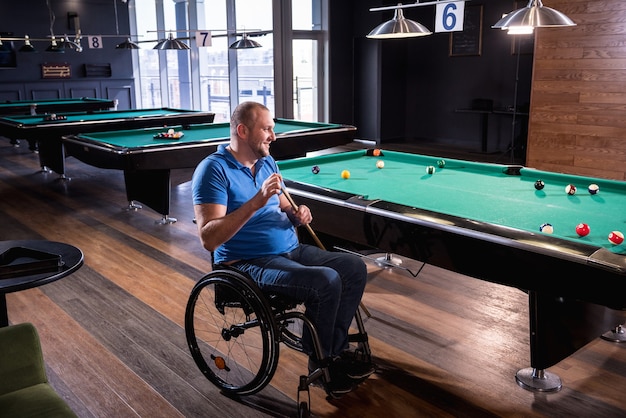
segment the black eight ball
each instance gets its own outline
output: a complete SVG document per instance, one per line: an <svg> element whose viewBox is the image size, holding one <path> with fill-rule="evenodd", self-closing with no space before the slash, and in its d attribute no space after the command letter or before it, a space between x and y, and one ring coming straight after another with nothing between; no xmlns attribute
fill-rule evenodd
<svg viewBox="0 0 626 418"><path fill-rule="evenodd" d="M542 190L544 188L545 184L542 180L537 180L534 185L535 189L538 190Z"/></svg>

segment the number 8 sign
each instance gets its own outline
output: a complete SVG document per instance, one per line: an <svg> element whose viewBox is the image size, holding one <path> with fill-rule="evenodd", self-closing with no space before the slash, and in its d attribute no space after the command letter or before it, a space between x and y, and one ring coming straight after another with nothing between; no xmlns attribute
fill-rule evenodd
<svg viewBox="0 0 626 418"><path fill-rule="evenodd" d="M460 1L458 2L442 2L436 5L436 11L435 32L446 32L463 31L464 11L465 1Z"/></svg>

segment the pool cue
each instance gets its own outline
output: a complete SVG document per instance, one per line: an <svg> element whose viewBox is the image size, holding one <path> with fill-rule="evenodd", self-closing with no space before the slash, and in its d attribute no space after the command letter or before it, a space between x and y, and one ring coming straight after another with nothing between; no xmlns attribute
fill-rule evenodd
<svg viewBox="0 0 626 418"><path fill-rule="evenodd" d="M309 224L304 224L303 226L305 227L310 234L313 239L318 247L324 250L326 250L326 249L317 236L315 232L314 232ZM283 193L289 202L294 211L297 212L298 210L298 206L284 187L280 187Z"/></svg>
<svg viewBox="0 0 626 418"><path fill-rule="evenodd" d="M326 249L318 237L309 224L303 224L319 248L323 250L327 250ZM281 186L281 190L289 202L294 211L297 212L298 210L298 206L287 191L286 188ZM364 305L361 300L360 305L367 317L371 317L371 315L367 308Z"/></svg>

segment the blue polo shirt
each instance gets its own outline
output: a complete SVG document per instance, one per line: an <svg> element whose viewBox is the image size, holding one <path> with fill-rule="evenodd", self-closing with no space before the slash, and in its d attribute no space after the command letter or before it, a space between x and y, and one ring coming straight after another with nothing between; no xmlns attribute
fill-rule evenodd
<svg viewBox="0 0 626 418"><path fill-rule="evenodd" d="M220 145L217 151L200 162L194 172L192 179L193 204L201 204L212 203L227 206L227 214L232 212L249 200L259 191L263 183L270 175L279 171L274 159L270 156L258 160L255 167L255 173L253 177L251 170L240 163L226 149L226 145ZM217 248L214 254L214 263L243 259L248 259L288 252L297 247L298 241L295 228L287 216L279 207L279 198L275 195L270 198L265 206L257 211L239 231L229 240Z"/></svg>

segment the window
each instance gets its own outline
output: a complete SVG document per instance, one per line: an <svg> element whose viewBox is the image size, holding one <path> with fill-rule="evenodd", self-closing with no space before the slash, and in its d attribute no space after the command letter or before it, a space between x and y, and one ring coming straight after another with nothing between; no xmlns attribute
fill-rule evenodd
<svg viewBox="0 0 626 418"><path fill-rule="evenodd" d="M290 3L284 0L136 0L137 32L143 42L138 53L138 64L140 76L140 107L170 107L205 110L216 113L215 122L228 121L233 107L246 99L263 103L277 116L317 122L326 114L324 75L326 35L322 21L322 5L326 0L297 0ZM184 38L191 50L152 50L155 44L144 40L165 39L171 33L174 38ZM260 48L233 50L228 47L244 33L250 34L250 39L262 44ZM198 30L209 30L212 35L210 46L198 46L194 38ZM282 35L279 41L273 34L278 32ZM286 9L291 11L288 16L281 15Z"/></svg>

